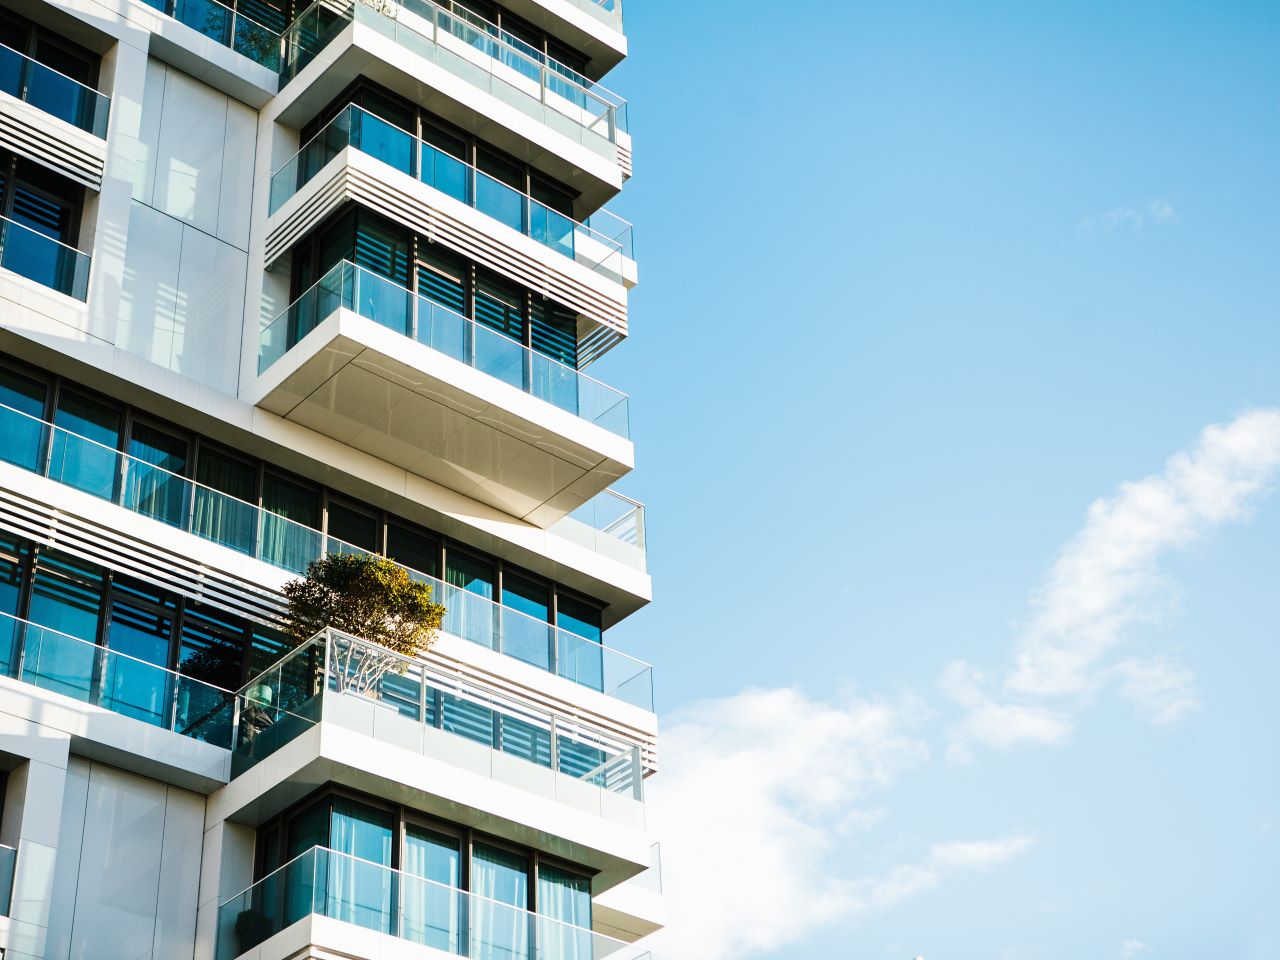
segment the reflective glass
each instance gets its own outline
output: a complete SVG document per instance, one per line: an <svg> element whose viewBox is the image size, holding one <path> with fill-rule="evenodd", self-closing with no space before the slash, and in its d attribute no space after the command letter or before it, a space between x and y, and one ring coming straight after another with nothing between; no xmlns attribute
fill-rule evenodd
<svg viewBox="0 0 1280 960"><path fill-rule="evenodd" d="M118 443L121 417L119 411L100 402L64 389L59 396L53 423L65 429L54 432L49 471L50 477L89 493L108 499L114 499L119 461L116 449Z"/></svg>
<svg viewBox="0 0 1280 960"><path fill-rule="evenodd" d="M40 421L44 416L45 400L47 389L44 383L0 367L0 404L13 410L0 409L0 432L5 440L0 445L0 458L28 470L37 470L42 454L45 428Z"/></svg>

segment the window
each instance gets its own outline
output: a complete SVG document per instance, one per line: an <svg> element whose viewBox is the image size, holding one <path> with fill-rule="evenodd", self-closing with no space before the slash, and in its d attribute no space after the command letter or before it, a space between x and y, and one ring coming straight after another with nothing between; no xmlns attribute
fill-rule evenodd
<svg viewBox="0 0 1280 960"><path fill-rule="evenodd" d="M25 631L22 677L24 681L85 701L89 699L92 689L101 611L105 579L102 568L54 551L46 551L39 555L31 589L28 619L51 630L29 629Z"/></svg>
<svg viewBox="0 0 1280 960"><path fill-rule="evenodd" d="M525 912L529 906L529 861L526 857L503 849L475 843L472 850L471 889L475 897L471 902L472 941L485 946L492 956L527 956L529 928Z"/></svg>
<svg viewBox="0 0 1280 960"><path fill-rule="evenodd" d="M304 572L309 562L320 556L320 501L319 494L314 490L268 472L263 481L262 507L267 512L261 515L262 557L270 563L300 573Z"/></svg>
<svg viewBox="0 0 1280 960"><path fill-rule="evenodd" d="M604 690L601 612L599 608L561 593L557 598L557 674L596 690Z"/></svg>
<svg viewBox="0 0 1280 960"><path fill-rule="evenodd" d="M402 869L405 874L402 899L404 912L402 934L406 939L457 955L461 953L465 907L458 891L462 884L462 857L460 840L415 824L407 824L405 830Z"/></svg>
<svg viewBox="0 0 1280 960"><path fill-rule="evenodd" d="M257 467L202 443L197 463L192 522L192 529L197 535L251 555L255 549Z"/></svg>
<svg viewBox="0 0 1280 960"><path fill-rule="evenodd" d="M189 485L184 478L188 463L188 441L137 420L132 425L128 452L133 459L126 462L124 505L134 511L175 526L184 526L186 521Z"/></svg>
<svg viewBox="0 0 1280 960"><path fill-rule="evenodd" d="M105 658L100 703L108 709L155 725L168 726L173 692L168 671L176 613L175 600L157 588L121 575L115 575L112 585L110 611L104 644L114 653Z"/></svg>
<svg viewBox="0 0 1280 960"><path fill-rule="evenodd" d="M23 539L5 531L0 531L0 674L11 675L18 662L21 630L16 618L20 609L23 585L30 562L30 545Z"/></svg>
<svg viewBox="0 0 1280 960"><path fill-rule="evenodd" d="M97 99L90 90L97 84L100 59L96 54L9 12L0 13L0 43L10 50L0 49L0 89L82 129L102 135L94 125Z"/></svg>
<svg viewBox="0 0 1280 960"><path fill-rule="evenodd" d="M341 543L329 542L329 550L347 552L347 544L365 551L379 552L379 533L381 525L378 519L340 502L331 499L328 508L328 535Z"/></svg>
<svg viewBox="0 0 1280 960"><path fill-rule="evenodd" d="M44 420L47 388L43 382L0 367L0 404L10 409L0 409L0 431L6 439L0 447L0 459L32 471L39 469L43 452L44 426L37 421Z"/></svg>
<svg viewBox="0 0 1280 960"><path fill-rule="evenodd" d="M86 279L80 256L72 249L77 242L84 191L83 187L31 162L0 151L0 216L4 216L4 241L0 262L7 269L63 293L84 299L82 284Z"/></svg>
<svg viewBox="0 0 1280 960"><path fill-rule="evenodd" d="M446 607L443 630L491 648L495 647L497 630L495 605L491 602L494 596L495 572L493 565L455 550L449 550L446 556L444 597L440 600Z"/></svg>
<svg viewBox="0 0 1280 960"><path fill-rule="evenodd" d="M390 522L387 527L387 556L407 567L433 577L438 576L439 543L427 535L401 524Z"/></svg>
<svg viewBox="0 0 1280 960"><path fill-rule="evenodd" d="M81 490L106 499L114 499L118 460L117 450L122 417L120 411L108 404L64 388L59 395L53 423L63 429L55 431L51 446L50 464L48 476Z"/></svg>
<svg viewBox="0 0 1280 960"><path fill-rule="evenodd" d="M552 631L550 624L550 592L547 586L507 571L502 577L502 647L504 652L543 669L550 669Z"/></svg>
<svg viewBox="0 0 1280 960"><path fill-rule="evenodd" d="M538 914L561 922L539 923L537 929L539 954L570 960L590 960L593 956L591 931L591 879L551 865L540 864L538 871L537 898Z"/></svg>

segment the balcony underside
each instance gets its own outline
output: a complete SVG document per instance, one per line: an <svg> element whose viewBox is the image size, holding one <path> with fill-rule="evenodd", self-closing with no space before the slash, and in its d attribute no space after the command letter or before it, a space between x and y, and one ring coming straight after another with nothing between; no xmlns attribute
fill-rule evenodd
<svg viewBox="0 0 1280 960"><path fill-rule="evenodd" d="M526 162L580 193L582 209L597 209L621 190L624 172L630 168L630 139L620 135L623 146L593 140L594 147L585 145L504 99L488 92L386 34L396 23L360 3L354 4L355 19L280 91L277 122L300 129L356 79L363 76L419 104L428 104L434 113ZM428 53L434 47L425 39L418 44Z"/></svg>
<svg viewBox="0 0 1280 960"><path fill-rule="evenodd" d="M347 202L355 202L492 269L577 311L582 318L579 325L598 330L611 343L627 334L627 289L636 282L636 263L616 254L605 262L623 276L619 283L560 253L362 151L348 147L336 155L268 220L264 260L269 268L295 243ZM580 342L592 336L592 329L579 329ZM602 260L610 251L602 246L598 252Z"/></svg>
<svg viewBox="0 0 1280 960"><path fill-rule="evenodd" d="M243 400L507 513L545 528L573 511L634 467L633 443L342 307L321 323L242 392Z"/></svg>
<svg viewBox="0 0 1280 960"><path fill-rule="evenodd" d="M8 94L0 93L0 146L94 190L100 189L104 170L107 148L105 141Z"/></svg>
<svg viewBox="0 0 1280 960"><path fill-rule="evenodd" d="M586 73L597 80L626 57L628 48L627 39L623 33L621 18L587 11L587 3L577 4L568 0L506 0L505 6L518 15L566 41L573 48L589 58Z"/></svg>

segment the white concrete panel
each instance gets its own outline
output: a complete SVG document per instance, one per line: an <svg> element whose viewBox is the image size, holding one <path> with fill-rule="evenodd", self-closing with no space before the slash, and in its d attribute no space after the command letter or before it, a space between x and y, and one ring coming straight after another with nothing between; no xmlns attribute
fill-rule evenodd
<svg viewBox="0 0 1280 960"><path fill-rule="evenodd" d="M111 145L112 152L119 150L123 161L127 152L132 154L131 161L128 165L133 186L132 198L148 205L153 205L157 152L159 140L165 83L168 71L164 65L155 59L147 59L142 107L138 121L136 141L131 144L129 137L120 137L120 146Z"/></svg>
<svg viewBox="0 0 1280 960"><path fill-rule="evenodd" d="M157 156L153 206L212 235L217 235L220 188L226 132L227 97L183 74L171 69L166 76Z"/></svg>
<svg viewBox="0 0 1280 960"><path fill-rule="evenodd" d="M257 128L257 112L233 100L228 102L225 135L225 148L222 162L217 237L243 250L247 250L252 206L253 179Z"/></svg>
<svg viewBox="0 0 1280 960"><path fill-rule="evenodd" d="M202 853L204 799L171 786L167 792L158 891L157 907L152 956L158 960L165 958L190 958L194 955L198 891Z"/></svg>
<svg viewBox="0 0 1280 960"><path fill-rule="evenodd" d="M165 825L166 787L98 764L90 772L83 843L70 957L79 960L98 956L104 944L112 944L112 955L124 958L151 958L160 875L161 843Z"/></svg>
<svg viewBox="0 0 1280 960"><path fill-rule="evenodd" d="M122 349L168 368L173 351L173 333L178 294L178 282L183 233L181 223L135 201L131 208L122 286L117 345Z"/></svg>
<svg viewBox="0 0 1280 960"><path fill-rule="evenodd" d="M196 229L183 227L180 264L177 277L177 294L172 337L172 355L164 363L175 371L227 393L234 393L238 385L241 323L244 300L247 254Z"/></svg>
<svg viewBox="0 0 1280 960"><path fill-rule="evenodd" d="M90 769L90 762L73 756L68 764L66 784L64 789L58 852L55 868L47 944L47 960L66 960L69 956L85 817Z"/></svg>

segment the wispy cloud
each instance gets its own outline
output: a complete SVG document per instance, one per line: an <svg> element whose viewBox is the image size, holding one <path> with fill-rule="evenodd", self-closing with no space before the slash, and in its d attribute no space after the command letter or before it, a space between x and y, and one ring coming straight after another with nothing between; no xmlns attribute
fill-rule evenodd
<svg viewBox="0 0 1280 960"><path fill-rule="evenodd" d="M1077 232L1083 234L1125 232L1140 233L1149 225L1167 225L1177 220L1176 211L1166 198L1158 198L1141 207L1119 206L1099 214L1082 217L1077 226Z"/></svg>
<svg viewBox="0 0 1280 960"><path fill-rule="evenodd" d="M1063 549L1035 598L1033 617L1018 644L1016 664L1005 685L1012 692L1045 696L1090 693L1107 678L1098 668L1106 656L1123 642L1128 627L1155 618L1163 606L1159 563L1168 552L1182 548L1215 527L1243 516L1255 498L1273 484L1280 466L1280 410L1256 410L1243 414L1229 424L1205 428L1195 446L1168 459L1163 471L1140 481L1123 484L1114 496L1096 501L1089 509L1084 527Z"/></svg>
<svg viewBox="0 0 1280 960"><path fill-rule="evenodd" d="M931 857L938 863L953 867L986 868L1012 860L1026 853L1032 847L1033 839L1029 836L1021 834L995 840L941 843L933 845L930 849Z"/></svg>
<svg viewBox="0 0 1280 960"><path fill-rule="evenodd" d="M902 875L864 883L842 868L833 855L840 838L863 830L877 817L868 799L929 755L925 743L914 734L922 718L921 707L912 701L823 703L790 689L751 690L735 696L699 703L676 714L663 734L664 768L651 793L657 833L662 839L670 924L654 947L671 959L715 960L770 949L807 933L814 926L871 904L894 901L923 880Z"/></svg>
<svg viewBox="0 0 1280 960"><path fill-rule="evenodd" d="M1027 743L1056 744L1064 742L1072 730L1071 718L1064 713L1041 706L998 702L987 691L987 678L978 669L963 661L955 661L947 667L938 684L945 696L965 710L963 718L954 723L950 732L947 759L959 762L967 762L973 759L971 744L978 743L997 749L1005 749Z"/></svg>
<svg viewBox="0 0 1280 960"><path fill-rule="evenodd" d="M1121 945L1119 953L1122 960L1131 960L1146 950L1146 944L1139 940L1135 939L1126 939Z"/></svg>

